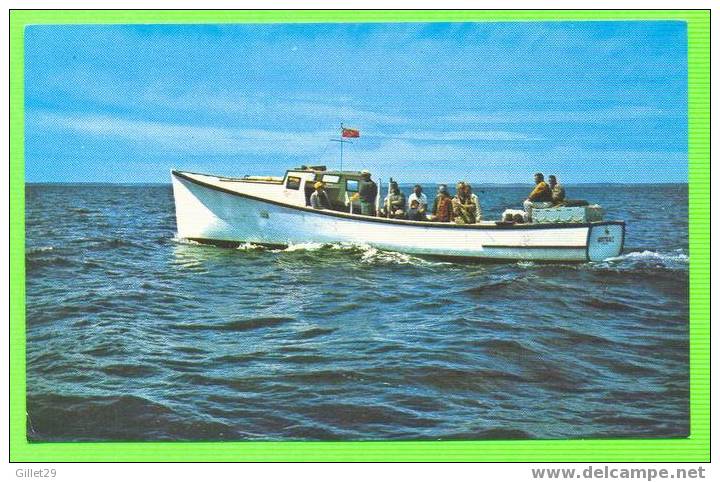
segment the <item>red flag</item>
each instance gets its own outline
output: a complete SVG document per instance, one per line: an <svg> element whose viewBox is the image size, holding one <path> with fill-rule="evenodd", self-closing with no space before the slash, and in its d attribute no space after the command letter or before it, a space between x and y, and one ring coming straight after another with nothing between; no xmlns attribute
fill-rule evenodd
<svg viewBox="0 0 720 482"><path fill-rule="evenodd" d="M348 128L342 128L342 137L345 138L359 138L360 136L360 131L356 129Z"/></svg>

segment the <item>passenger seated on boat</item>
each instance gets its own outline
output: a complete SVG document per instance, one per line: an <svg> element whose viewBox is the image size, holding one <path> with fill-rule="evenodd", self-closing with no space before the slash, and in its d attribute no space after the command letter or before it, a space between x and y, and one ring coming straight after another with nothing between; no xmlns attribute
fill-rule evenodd
<svg viewBox="0 0 720 482"><path fill-rule="evenodd" d="M552 194L548 184L544 181L544 177L542 173L536 173L534 177L535 183L535 187L523 204L523 206L528 215L528 220L532 220L532 209L545 208L553 206L552 198Z"/></svg>
<svg viewBox="0 0 720 482"><path fill-rule="evenodd" d="M406 202L405 195L400 191L397 183L394 181L390 183L389 195L385 199L381 213L382 216L397 219L401 219L405 217L405 208Z"/></svg>
<svg viewBox="0 0 720 482"><path fill-rule="evenodd" d="M456 195L452 200L453 214L454 220L456 224L474 224L476 221L476 206L471 198L465 182L459 182L456 187Z"/></svg>
<svg viewBox="0 0 720 482"><path fill-rule="evenodd" d="M423 192L422 186L416 184L413 189L413 192L409 195L408 200L408 209L413 200L417 200L419 204L419 208L425 213L427 209L428 202L427 197Z"/></svg>
<svg viewBox="0 0 720 482"><path fill-rule="evenodd" d="M310 203L312 208L317 209L329 209L331 206L329 198L327 194L324 189L324 182L317 182L314 184L315 190L310 197Z"/></svg>
<svg viewBox="0 0 720 482"><path fill-rule="evenodd" d="M554 205L563 205L566 195L564 187L559 183L558 183L555 175L550 175L548 179L549 187L551 191L552 201Z"/></svg>
<svg viewBox="0 0 720 482"><path fill-rule="evenodd" d="M440 222L449 222L453 220L453 215L452 200L448 193L447 186L442 183L438 188L437 194L433 205L432 214L428 216L431 221Z"/></svg>
<svg viewBox="0 0 720 482"><path fill-rule="evenodd" d="M465 184L471 200L475 206L475 217L476 223L481 221L483 216L482 215L482 210L480 204L479 199L477 195L473 193L472 188L470 184L466 182Z"/></svg>
<svg viewBox="0 0 720 482"><path fill-rule="evenodd" d="M548 179L548 183L551 190L553 207L577 207L588 206L589 202L585 200L577 200L567 199L565 189L557 180L556 176L550 175Z"/></svg>
<svg viewBox="0 0 720 482"><path fill-rule="evenodd" d="M414 221L426 221L427 219L425 212L425 210L417 199L413 199L410 203L410 206L407 212L407 219Z"/></svg>

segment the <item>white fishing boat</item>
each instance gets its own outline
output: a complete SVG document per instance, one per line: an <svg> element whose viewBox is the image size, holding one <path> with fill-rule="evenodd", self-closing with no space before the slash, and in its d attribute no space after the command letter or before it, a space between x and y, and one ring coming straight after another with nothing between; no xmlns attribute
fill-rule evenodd
<svg viewBox="0 0 720 482"><path fill-rule="evenodd" d="M246 243L281 247L305 243L349 243L420 255L501 260L578 261L599 261L620 255L623 248L625 224L621 221L591 221L560 215L554 222L552 216L545 216L546 222L517 223L500 221L482 221L476 224L460 224L405 220L361 215L359 206L348 201L348 195L356 192L361 173L352 171L329 171L321 167L304 167L288 170L283 177L250 176L234 178L172 170L172 180L179 237L197 242L231 246ZM331 209L310 208L309 197L317 180L325 183L329 197L333 200Z"/></svg>

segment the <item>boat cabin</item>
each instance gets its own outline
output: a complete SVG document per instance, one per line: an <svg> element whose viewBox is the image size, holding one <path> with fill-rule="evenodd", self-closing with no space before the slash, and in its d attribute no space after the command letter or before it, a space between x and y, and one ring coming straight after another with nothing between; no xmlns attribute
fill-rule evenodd
<svg viewBox="0 0 720 482"><path fill-rule="evenodd" d="M359 213L360 209L359 201L354 201L351 206L346 205L346 200L358 192L359 184L362 179L362 173L358 171L328 171L325 166L302 166L295 169L291 169L286 172L282 182L287 199L293 198L297 204L310 206L310 196L314 191L314 183L321 181L325 184L325 189L331 204L331 209L348 213L352 207L352 212Z"/></svg>

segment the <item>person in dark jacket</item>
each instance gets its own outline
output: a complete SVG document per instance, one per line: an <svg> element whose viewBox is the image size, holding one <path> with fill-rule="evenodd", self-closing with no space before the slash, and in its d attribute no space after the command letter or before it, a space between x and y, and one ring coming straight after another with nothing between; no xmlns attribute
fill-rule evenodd
<svg viewBox="0 0 720 482"><path fill-rule="evenodd" d="M376 199L378 191L377 184L371 179L371 175L369 171L363 170L362 173L362 179L359 183L358 192L353 195L350 199L351 201L360 200L361 214L369 216L376 216Z"/></svg>

